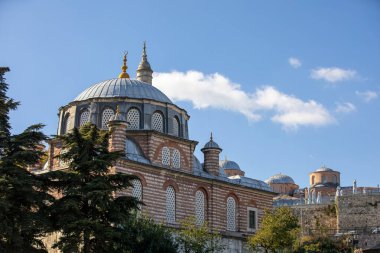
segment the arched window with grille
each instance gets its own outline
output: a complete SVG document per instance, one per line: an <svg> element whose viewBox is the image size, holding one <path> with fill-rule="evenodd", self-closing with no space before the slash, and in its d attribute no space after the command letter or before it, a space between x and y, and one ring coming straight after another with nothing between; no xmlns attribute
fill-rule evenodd
<svg viewBox="0 0 380 253"><path fill-rule="evenodd" d="M176 215L176 200L175 191L173 187L172 186L168 186L166 190L166 218L168 223L175 223Z"/></svg>
<svg viewBox="0 0 380 253"><path fill-rule="evenodd" d="M236 231L236 202L234 198L230 196L230 197L227 198L227 230L232 231Z"/></svg>
<svg viewBox="0 0 380 253"><path fill-rule="evenodd" d="M172 152L172 167L176 168L180 168L180 162L181 158L179 150L175 149L173 149Z"/></svg>
<svg viewBox="0 0 380 253"><path fill-rule="evenodd" d="M80 127L89 122L90 114L89 110L87 109L83 111L82 111L80 115L79 127Z"/></svg>
<svg viewBox="0 0 380 253"><path fill-rule="evenodd" d="M170 151L168 147L163 147L162 150L162 164L165 165L169 166L170 164Z"/></svg>
<svg viewBox="0 0 380 253"><path fill-rule="evenodd" d="M137 200L142 201L143 193L142 184L140 180L138 179L134 179L131 181L132 187L133 185L132 192L132 197L136 198Z"/></svg>
<svg viewBox="0 0 380 253"><path fill-rule="evenodd" d="M113 110L109 108L105 109L104 109L102 113L101 124L101 129L107 129L108 126L107 125L110 119L114 114L114 110Z"/></svg>
<svg viewBox="0 0 380 253"><path fill-rule="evenodd" d="M175 136L179 136L179 128L180 130L179 125L179 121L177 117L173 117L173 124L172 129L174 137Z"/></svg>
<svg viewBox="0 0 380 253"><path fill-rule="evenodd" d="M162 114L158 112L154 112L156 113L153 113L151 123L151 129L161 132L163 132L164 129L163 124L164 123Z"/></svg>
<svg viewBox="0 0 380 253"><path fill-rule="evenodd" d="M195 198L195 209L196 225L199 226L203 225L205 218L205 196L204 192L202 190L198 190L196 193Z"/></svg>
<svg viewBox="0 0 380 253"><path fill-rule="evenodd" d="M140 113L138 109L134 108L133 108L129 110L127 114L127 121L129 124L128 129L137 130L135 129L140 129Z"/></svg>
<svg viewBox="0 0 380 253"><path fill-rule="evenodd" d="M67 114L64 121L64 127L63 131L64 129L63 133L68 133L69 129L70 129L71 119L70 114Z"/></svg>

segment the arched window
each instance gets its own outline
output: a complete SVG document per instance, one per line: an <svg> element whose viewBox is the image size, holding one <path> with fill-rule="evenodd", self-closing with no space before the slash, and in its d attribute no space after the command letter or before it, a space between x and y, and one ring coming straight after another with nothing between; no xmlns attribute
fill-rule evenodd
<svg viewBox="0 0 380 253"><path fill-rule="evenodd" d="M161 113L157 112L153 113L152 117L151 128L154 130L161 132L163 132L163 117Z"/></svg>
<svg viewBox="0 0 380 253"><path fill-rule="evenodd" d="M139 179L135 179L131 181L132 187L133 185L132 192L132 197L136 198L137 200L142 201L142 195L143 193L142 188L142 184L140 180Z"/></svg>
<svg viewBox="0 0 380 253"><path fill-rule="evenodd" d="M64 124L64 129L63 133L68 133L69 129L70 129L71 119L69 114L65 117Z"/></svg>
<svg viewBox="0 0 380 253"><path fill-rule="evenodd" d="M162 150L162 164L165 165L169 166L170 164L170 151L168 147L163 147Z"/></svg>
<svg viewBox="0 0 380 253"><path fill-rule="evenodd" d="M202 190L198 190L196 193L195 200L195 209L196 225L200 226L203 225L205 218L205 195Z"/></svg>
<svg viewBox="0 0 380 253"><path fill-rule="evenodd" d="M323 175L322 178L322 182L325 183L327 182L326 175Z"/></svg>
<svg viewBox="0 0 380 253"><path fill-rule="evenodd" d="M112 109L108 108L106 109L104 109L102 113L101 129L107 129L107 125L110 119L114 114L114 111Z"/></svg>
<svg viewBox="0 0 380 253"><path fill-rule="evenodd" d="M314 185L315 181L315 176L313 174L312 179L312 185Z"/></svg>
<svg viewBox="0 0 380 253"><path fill-rule="evenodd" d="M227 230L231 231L235 231L236 229L236 203L234 198L232 197L228 197L227 200Z"/></svg>
<svg viewBox="0 0 380 253"><path fill-rule="evenodd" d="M89 110L85 109L87 110L82 111L80 115L80 120L79 125L80 127L89 122L90 113Z"/></svg>
<svg viewBox="0 0 380 253"><path fill-rule="evenodd" d="M177 117L173 117L173 129L172 129L173 131L173 135L178 136L179 136L179 122Z"/></svg>
<svg viewBox="0 0 380 253"><path fill-rule="evenodd" d="M175 222L176 202L175 190L174 189L172 186L168 186L166 190L166 218L168 223L173 223Z"/></svg>
<svg viewBox="0 0 380 253"><path fill-rule="evenodd" d="M337 176L335 175L333 175L333 183L338 183Z"/></svg>
<svg viewBox="0 0 380 253"><path fill-rule="evenodd" d="M129 110L127 114L127 121L129 124L128 128L131 129L135 130L140 128L140 111L135 108L133 108Z"/></svg>
<svg viewBox="0 0 380 253"><path fill-rule="evenodd" d="M177 149L173 149L172 152L172 166L175 168L180 168L180 153Z"/></svg>

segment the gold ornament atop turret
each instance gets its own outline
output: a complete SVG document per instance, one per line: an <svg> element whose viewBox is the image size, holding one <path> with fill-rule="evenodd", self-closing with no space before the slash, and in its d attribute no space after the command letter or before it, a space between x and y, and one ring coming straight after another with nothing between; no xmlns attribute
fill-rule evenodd
<svg viewBox="0 0 380 253"><path fill-rule="evenodd" d="M124 53L124 58L123 62L124 62L123 66L120 68L122 68L122 72L119 76L119 78L127 78L129 79L130 77L128 73L126 72L127 68L128 68L126 63L127 61L127 56L128 52Z"/></svg>

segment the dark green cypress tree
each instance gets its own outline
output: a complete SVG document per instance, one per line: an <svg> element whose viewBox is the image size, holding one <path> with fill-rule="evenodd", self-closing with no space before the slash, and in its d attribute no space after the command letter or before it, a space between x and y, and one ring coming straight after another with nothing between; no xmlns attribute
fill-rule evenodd
<svg viewBox="0 0 380 253"><path fill-rule="evenodd" d="M97 129L96 125L86 124L79 129L75 128L69 133L64 136L56 137L62 141L64 152L59 157L69 165L67 170L55 171L50 172L45 175L52 183L52 189L63 195L50 207L56 230L61 232L61 236L55 247L65 252L82 252L86 253L95 252L128 252L124 242L125 225L130 217L131 209L136 209L139 203L134 197L114 194L132 186L130 181L136 177L120 173L110 173L110 167L124 154L120 152L109 152L108 147L108 133Z"/></svg>
<svg viewBox="0 0 380 253"><path fill-rule="evenodd" d="M9 119L9 112L16 109L19 103L7 97L6 93L8 88L3 75L10 69L6 68L0 68L0 252L46 252L40 239L49 228L48 220L46 214L46 207L53 199L45 190L44 182L37 176L31 173L27 169L28 166L33 166L39 163L44 152L38 148L41 143L46 140L46 136L41 132L42 125L32 125L20 134L12 135Z"/></svg>

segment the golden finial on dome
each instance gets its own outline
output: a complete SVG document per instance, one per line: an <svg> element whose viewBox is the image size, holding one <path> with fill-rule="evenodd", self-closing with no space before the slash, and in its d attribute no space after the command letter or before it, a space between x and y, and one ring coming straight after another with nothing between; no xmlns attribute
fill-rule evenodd
<svg viewBox="0 0 380 253"><path fill-rule="evenodd" d="M129 79L130 77L128 73L126 72L127 68L128 68L126 63L127 61L127 56L128 52L126 52L125 54L124 52L124 57L123 61L124 63L122 67L122 72L119 76L119 78L127 78Z"/></svg>

